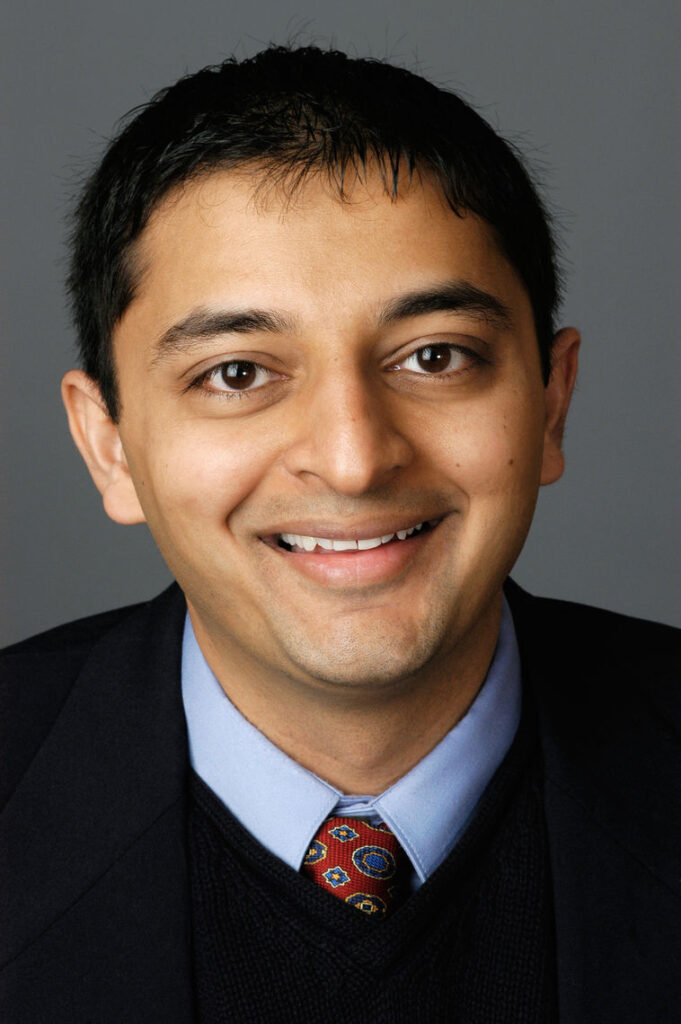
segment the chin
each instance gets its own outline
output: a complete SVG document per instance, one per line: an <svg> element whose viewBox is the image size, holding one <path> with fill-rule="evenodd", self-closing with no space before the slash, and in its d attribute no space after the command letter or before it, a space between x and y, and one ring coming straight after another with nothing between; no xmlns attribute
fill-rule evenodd
<svg viewBox="0 0 681 1024"><path fill-rule="evenodd" d="M324 643L317 634L308 641L301 637L293 641L288 636L285 646L288 657L302 672L323 684L360 690L386 690L403 683L427 666L441 652L447 633L432 620L417 631L404 629L399 632L377 627L344 631L343 635L327 636Z"/></svg>

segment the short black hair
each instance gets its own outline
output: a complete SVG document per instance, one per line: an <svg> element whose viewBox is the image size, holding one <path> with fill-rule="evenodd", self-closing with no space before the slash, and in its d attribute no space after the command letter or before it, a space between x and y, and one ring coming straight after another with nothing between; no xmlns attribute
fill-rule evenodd
<svg viewBox="0 0 681 1024"><path fill-rule="evenodd" d="M459 96L409 71L375 59L351 58L342 52L314 47L272 46L241 62L232 58L188 76L156 94L149 103L131 112L86 184L75 211L68 285L83 368L98 384L112 419L117 422L120 412L111 333L135 295L137 280L134 246L156 205L172 188L212 169L249 166L294 189L311 173L325 173L343 200L348 180L365 177L369 166L378 166L387 194L396 197L400 175L428 174L459 216L470 210L492 226L500 247L525 284L533 311L544 381L548 380L559 287L555 244L548 215L518 152Z"/></svg>

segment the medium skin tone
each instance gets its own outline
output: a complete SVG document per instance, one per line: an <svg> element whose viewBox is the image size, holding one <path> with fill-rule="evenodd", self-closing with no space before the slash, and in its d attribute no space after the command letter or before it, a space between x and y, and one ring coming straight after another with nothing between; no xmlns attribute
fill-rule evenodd
<svg viewBox="0 0 681 1024"><path fill-rule="evenodd" d="M72 432L112 519L123 524L145 521L184 592L199 645L228 696L246 717L289 755L345 792L379 794L423 757L465 713L482 683L494 653L501 615L501 588L525 541L540 485L554 482L563 471L562 432L577 368L578 332L568 327L555 336L552 378L544 388L529 296L485 223L474 216L456 217L426 181L404 188L391 202L376 177L355 186L349 202L340 202L321 178L311 177L289 203L274 192L254 202L253 178L231 172L213 172L162 200L141 237L139 251L144 271L136 295L115 330L113 340L122 410L118 425L110 420L95 384L80 371L69 371L61 386ZM333 551L281 545L281 534L367 542L366 550ZM426 522L431 525L408 538L377 545L377 538Z"/></svg>

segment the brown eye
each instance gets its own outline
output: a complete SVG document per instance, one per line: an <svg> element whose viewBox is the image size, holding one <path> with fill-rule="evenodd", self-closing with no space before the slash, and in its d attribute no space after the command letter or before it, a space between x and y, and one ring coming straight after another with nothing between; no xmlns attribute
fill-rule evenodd
<svg viewBox="0 0 681 1024"><path fill-rule="evenodd" d="M194 386L199 387L206 393L220 394L226 396L241 397L261 389L265 385L277 378L277 374L258 363L248 360L235 359L220 364L200 376L195 382Z"/></svg>
<svg viewBox="0 0 681 1024"><path fill-rule="evenodd" d="M477 354L467 348L450 343L443 342L423 346L415 350L391 369L410 371L410 373L425 376L439 377L445 380L459 376L475 366L483 362Z"/></svg>
<svg viewBox="0 0 681 1024"><path fill-rule="evenodd" d="M223 364L219 371L219 375L223 383L234 389L243 390L253 385L256 379L258 370L257 366L253 363L245 361L235 361L229 363Z"/></svg>
<svg viewBox="0 0 681 1024"><path fill-rule="evenodd" d="M423 347L415 354L418 365L421 369L427 372L436 372L445 370L450 366L452 354L451 346L444 344Z"/></svg>

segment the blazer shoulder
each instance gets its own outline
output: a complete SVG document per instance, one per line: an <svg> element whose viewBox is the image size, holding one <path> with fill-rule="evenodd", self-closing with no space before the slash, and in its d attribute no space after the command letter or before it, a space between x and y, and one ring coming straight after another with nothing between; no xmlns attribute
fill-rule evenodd
<svg viewBox="0 0 681 1024"><path fill-rule="evenodd" d="M641 656L649 665L651 661L664 661L669 657L677 666L681 657L681 629L670 625L572 601L531 595L509 579L507 586L507 593L515 619L519 621L521 627L537 636L548 637L553 643L569 641L570 649L582 653L585 646L597 651L626 651L627 658Z"/></svg>
<svg viewBox="0 0 681 1024"><path fill-rule="evenodd" d="M102 637L125 622L149 602L145 602L97 614L58 626L14 644L0 651L0 701L2 757L0 761L0 807L4 806L8 798L47 736L92 649Z"/></svg>
<svg viewBox="0 0 681 1024"><path fill-rule="evenodd" d="M613 638L621 640L626 636L631 643L639 647L654 643L656 647L660 646L673 652L681 650L681 629L668 624L636 617L606 609L566 600L540 597L530 597L531 601L546 624L564 630L571 627L578 630L589 638L599 637L606 642Z"/></svg>
<svg viewBox="0 0 681 1024"><path fill-rule="evenodd" d="M61 624L19 641L0 650L0 665L6 660L42 652L53 653L83 646L90 646L105 632L129 615L145 606L148 602L138 603L86 616L73 621Z"/></svg>
<svg viewBox="0 0 681 1024"><path fill-rule="evenodd" d="M640 709L647 704L675 731L681 730L681 630L673 626L571 601L531 596L512 583L508 594L517 628L519 643L529 662L536 662L538 656L544 665L554 667L557 676L568 681L570 695L577 695L582 684L588 688L590 702L624 704L630 703Z"/></svg>

